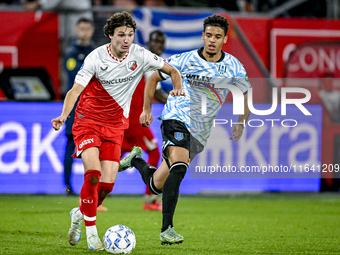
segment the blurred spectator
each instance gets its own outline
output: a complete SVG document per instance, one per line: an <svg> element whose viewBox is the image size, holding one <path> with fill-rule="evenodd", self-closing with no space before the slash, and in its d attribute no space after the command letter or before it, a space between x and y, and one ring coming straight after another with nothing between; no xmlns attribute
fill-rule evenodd
<svg viewBox="0 0 340 255"><path fill-rule="evenodd" d="M59 32L61 47L61 56L63 56L67 47L74 38L74 32L76 28L78 20L81 18L85 18L93 21L93 14L91 8L91 0L80 0L82 1L74 0L25 0L24 4L27 10L33 11L37 10L59 12ZM61 84L62 84L60 93L63 97L66 93L66 86L64 86L66 83L66 75L61 68Z"/></svg>
<svg viewBox="0 0 340 255"><path fill-rule="evenodd" d="M85 58L95 47L93 42L91 41L94 31L94 25L92 21L88 19L82 18L78 21L75 31L76 38L67 49L64 59L64 69L66 70L68 81L68 91L73 87L75 77L78 71L82 65ZM77 103L74 108L71 112L66 122L66 131L67 141L64 159L64 182L66 186L66 195L75 195L70 181L71 177L73 161L72 154L74 153L75 145L73 139L72 130L72 126L74 122L75 110Z"/></svg>
<svg viewBox="0 0 340 255"><path fill-rule="evenodd" d="M34 11L38 10L59 12L59 24L60 38L62 42L62 50L64 50L69 44L72 39L74 35L74 31L77 25L77 21L81 18L85 18L93 20L93 15L91 9L91 0L52 0L32 0L34 1L25 0L24 4L27 10Z"/></svg>

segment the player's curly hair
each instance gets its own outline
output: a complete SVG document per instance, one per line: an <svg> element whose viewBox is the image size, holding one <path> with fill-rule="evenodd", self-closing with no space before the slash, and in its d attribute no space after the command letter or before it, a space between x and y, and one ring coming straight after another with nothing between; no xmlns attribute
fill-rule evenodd
<svg viewBox="0 0 340 255"><path fill-rule="evenodd" d="M109 35L113 36L115 28L119 27L124 26L130 27L134 29L134 31L137 29L137 25L135 21L129 13L125 11L124 11L120 13L116 13L110 17L107 21L106 25L104 27L104 32L105 36L109 38Z"/></svg>
<svg viewBox="0 0 340 255"><path fill-rule="evenodd" d="M206 27L211 26L215 26L219 27L223 29L225 33L226 36L229 28L229 23L227 19L225 17L218 15L215 14L215 15L210 16L205 19L203 25L204 30L202 31L205 31Z"/></svg>

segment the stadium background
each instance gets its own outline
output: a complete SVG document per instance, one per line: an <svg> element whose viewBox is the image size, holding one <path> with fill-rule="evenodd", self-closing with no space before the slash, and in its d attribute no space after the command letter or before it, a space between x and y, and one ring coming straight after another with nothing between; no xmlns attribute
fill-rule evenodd
<svg viewBox="0 0 340 255"><path fill-rule="evenodd" d="M221 9L175 8L171 9L157 8L134 8L132 13L138 24L136 42L145 46L149 32L157 28L163 30L168 37L164 57L201 47L202 20L213 13L219 13L228 17L231 23L228 42L224 47L225 51L235 56L244 64L254 89L253 100L257 108L269 109L272 99L272 86L304 87L311 91L312 96L307 107L312 113L312 117L302 116L296 108L292 107L285 119L297 118L302 129L290 128L283 131L279 127L273 128L266 125L262 128L250 130L238 144L233 145L225 138L210 143L200 157L207 164L216 164L215 160L222 165L232 156L233 165L283 164L287 165L324 164L330 165L339 164L334 148L334 142L340 131L339 124L332 122L327 114L319 97L319 80L325 72L332 72L335 77L334 82L336 89L340 88L338 80L340 73L340 21L336 20L296 18L287 19L263 16L228 13ZM0 17L2 28L0 32L0 68L4 70L2 78L7 69L34 68L44 68L51 80L53 91L40 87L32 93L28 87L37 81L33 79L19 80L22 86L21 95L40 98L42 102L26 102L35 100L12 100L6 98L7 86L2 79L0 94L0 193L63 193L62 164L66 139L63 132L53 132L49 121L60 114L61 106L61 72L59 68L60 50L58 36L58 13L2 11ZM214 178L200 178L187 174L180 193L193 194L204 192L247 191L302 191L339 190L338 172L330 171L323 174L319 173L311 177L300 174L291 178L229 178L225 175ZM135 170L119 174L113 193L144 193L144 186ZM102 33L102 27L113 12L122 9L105 7L94 12L96 28L95 43L99 45L107 42ZM83 170L81 161L75 161L73 180L75 190L79 192L83 179ZM154 121L152 127L160 143L159 122ZM154 105L154 116L161 112L162 105ZM231 105L227 104L221 114L230 114ZM278 109L270 118L283 119ZM222 133L227 138L231 128L223 127ZM40 69L22 77L34 74L42 75ZM258 119L264 116L252 116L250 117ZM226 102L231 103L230 95ZM215 153L221 156L216 159Z"/></svg>

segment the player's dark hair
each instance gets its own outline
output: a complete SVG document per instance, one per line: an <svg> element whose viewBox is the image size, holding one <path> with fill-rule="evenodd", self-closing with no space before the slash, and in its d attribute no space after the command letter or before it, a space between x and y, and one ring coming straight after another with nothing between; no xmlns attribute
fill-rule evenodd
<svg viewBox="0 0 340 255"><path fill-rule="evenodd" d="M136 30L137 26L135 21L129 13L125 11L124 11L120 13L116 13L110 17L107 21L106 25L104 27L104 32L105 36L109 38L109 35L113 35L114 33L115 28L123 26L127 26L128 27L133 28L134 32Z"/></svg>
<svg viewBox="0 0 340 255"><path fill-rule="evenodd" d="M93 26L94 26L94 22L90 19L86 18L82 17L84 18L80 18L77 22L77 26L78 25L83 22L85 23L89 23Z"/></svg>
<svg viewBox="0 0 340 255"><path fill-rule="evenodd" d="M154 35L163 37L165 38L166 36L164 32L160 30L156 30L152 31L149 35L149 42L153 40Z"/></svg>
<svg viewBox="0 0 340 255"><path fill-rule="evenodd" d="M203 27L205 32L206 27L211 26L215 26L219 27L223 29L225 33L226 36L229 28L229 24L228 20L224 17L219 15L213 15L208 17L204 20Z"/></svg>

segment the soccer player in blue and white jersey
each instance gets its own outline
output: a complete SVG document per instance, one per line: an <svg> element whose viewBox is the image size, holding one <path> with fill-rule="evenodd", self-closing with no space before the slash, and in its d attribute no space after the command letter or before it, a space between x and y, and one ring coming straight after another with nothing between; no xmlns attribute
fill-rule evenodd
<svg viewBox="0 0 340 255"><path fill-rule="evenodd" d="M190 161L203 150L209 136L215 117L225 101L229 90L238 90L244 94L244 114L239 116L238 123L232 129L232 140L236 141L240 139L246 122L250 113L247 103L247 92L250 85L246 72L242 64L233 56L222 51L223 44L227 42L227 33L229 26L228 20L220 15L214 15L204 19L204 29L202 35L205 47L171 57L168 62L180 71L182 78L182 85L185 96L174 97L170 95L160 118L162 122L161 128L163 139L163 161L160 167L156 169L145 162L141 156L141 149L135 146L130 155L122 160L120 164L120 170L124 170L132 166L138 169L144 181L155 194L163 194L163 223L160 238L162 244L182 243L185 238L174 231L173 222L173 217L179 194L179 186L186 173ZM139 120L144 127L150 125L153 119L151 111L151 103L157 82L170 77L156 71L147 81L146 87L148 92L144 97L144 108ZM206 101L206 114L202 114L202 101Z"/></svg>

